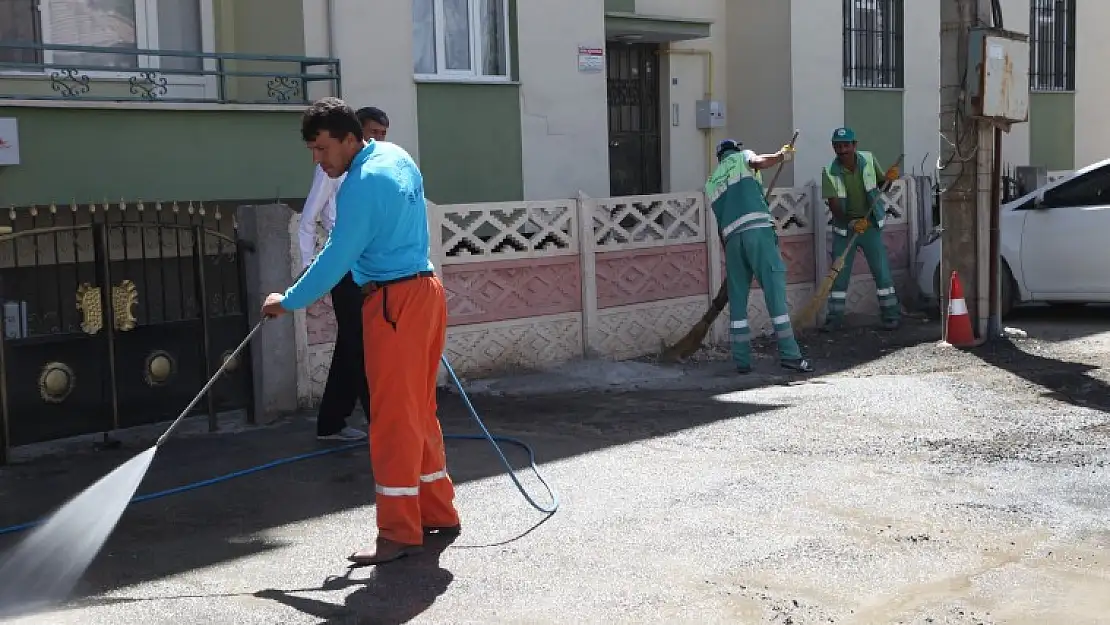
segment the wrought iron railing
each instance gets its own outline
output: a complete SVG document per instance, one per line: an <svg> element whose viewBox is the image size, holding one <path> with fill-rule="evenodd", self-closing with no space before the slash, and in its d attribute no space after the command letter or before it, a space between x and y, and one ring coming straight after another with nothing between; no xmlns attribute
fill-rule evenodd
<svg viewBox="0 0 1110 625"><path fill-rule="evenodd" d="M1076 0L1032 0L1030 8L1030 90L1035 91L1075 91L1076 37Z"/></svg>
<svg viewBox="0 0 1110 625"><path fill-rule="evenodd" d="M904 0L843 0L843 48L842 52L843 86L851 88L875 89L884 88L904 88L905 59L904 24Z"/></svg>
<svg viewBox="0 0 1110 625"><path fill-rule="evenodd" d="M294 56L199 52L131 48L59 45L19 42L0 42L0 99L237 103L242 104L304 104L310 101L309 86L315 84L330 86L326 95L342 96L339 59ZM5 88L3 79L13 77L41 77L49 86L51 93L43 93L31 87L28 92L13 92L28 89L34 82L12 82L16 89ZM69 62L82 55L92 58L87 62ZM60 54L69 58L64 63L55 60Z"/></svg>

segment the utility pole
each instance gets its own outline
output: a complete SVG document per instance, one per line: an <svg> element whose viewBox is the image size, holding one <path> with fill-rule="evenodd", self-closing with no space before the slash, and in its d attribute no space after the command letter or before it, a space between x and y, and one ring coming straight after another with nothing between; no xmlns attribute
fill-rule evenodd
<svg viewBox="0 0 1110 625"><path fill-rule="evenodd" d="M1001 132L1012 123L1028 121L1028 48L1023 35L1002 31L1000 3L990 0L941 0L941 101L940 122L942 141L940 162L942 246L940 295L945 324L947 320L949 279L953 270L958 273L968 310L979 344L1002 332L996 314L999 302L998 220ZM980 78L989 74L990 80Z"/></svg>

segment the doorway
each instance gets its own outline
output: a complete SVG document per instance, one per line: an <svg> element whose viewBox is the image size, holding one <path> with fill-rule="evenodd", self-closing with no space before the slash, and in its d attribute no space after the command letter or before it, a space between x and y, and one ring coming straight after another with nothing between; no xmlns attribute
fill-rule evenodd
<svg viewBox="0 0 1110 625"><path fill-rule="evenodd" d="M628 43L609 41L606 47L607 97L609 148L610 194L616 196L653 194L662 193L662 166L660 88L660 57L658 44L646 43Z"/></svg>

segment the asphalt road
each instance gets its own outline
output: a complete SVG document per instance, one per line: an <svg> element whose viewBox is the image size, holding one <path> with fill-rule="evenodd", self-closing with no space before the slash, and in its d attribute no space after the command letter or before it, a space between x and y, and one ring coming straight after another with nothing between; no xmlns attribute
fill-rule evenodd
<svg viewBox="0 0 1110 625"><path fill-rule="evenodd" d="M657 373L602 391L564 379L547 382L565 392L539 397L539 378L486 382L473 399L492 430L533 443L544 474L563 498L561 511L546 519L523 501L484 442L450 442L449 455L465 531L453 544L429 543L430 552L406 562L348 571L344 557L373 538L372 478L364 450L338 453L131 507L69 607L18 622L65 623L791 623L1110 623L1110 374L1110 321L1103 311L1059 314L1033 311L1010 321L1030 336L967 353L936 345L935 327L913 324L893 335L864 329L806 337L804 346L823 370L801 381L778 376L769 355L760 361L757 374L742 380L715 358ZM272 426L213 436L187 433L158 454L143 493L316 448L308 421L295 419ZM145 446L140 435L123 450L31 459L0 472L0 493L2 525L34 518ZM456 396L443 394L445 430L474 432ZM522 480L542 497L534 478L522 472Z"/></svg>

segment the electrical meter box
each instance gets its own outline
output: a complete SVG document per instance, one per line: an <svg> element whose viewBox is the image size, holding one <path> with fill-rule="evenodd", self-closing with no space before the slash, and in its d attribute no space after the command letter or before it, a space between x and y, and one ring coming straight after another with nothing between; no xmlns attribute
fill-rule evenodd
<svg viewBox="0 0 1110 625"><path fill-rule="evenodd" d="M725 126L725 108L724 103L716 100L698 100L696 103L696 123L697 129L705 129L720 128Z"/></svg>
<svg viewBox="0 0 1110 625"><path fill-rule="evenodd" d="M969 32L966 88L966 111L969 116L1007 123L1027 122L1029 117L1029 44L1027 35L998 29L976 28Z"/></svg>

